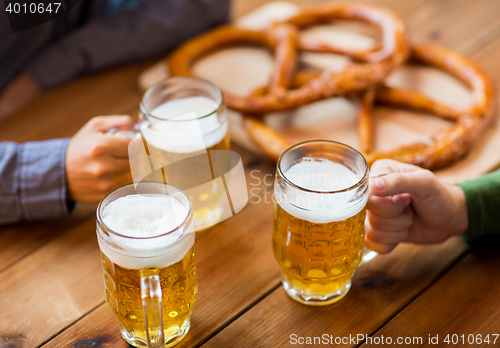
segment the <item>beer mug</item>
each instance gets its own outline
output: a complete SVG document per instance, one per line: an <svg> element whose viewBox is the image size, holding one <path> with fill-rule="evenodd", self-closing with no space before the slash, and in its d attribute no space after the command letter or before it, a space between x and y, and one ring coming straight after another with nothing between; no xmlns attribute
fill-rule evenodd
<svg viewBox="0 0 500 348"><path fill-rule="evenodd" d="M363 156L353 148L343 144L331 141L308 141L292 146L283 153L278 161L274 189L275 200L272 238L274 255L282 271L282 283L288 295L298 302L309 305L327 305L338 301L344 297L350 289L352 276L356 268L362 261L364 237L364 225L368 195L368 165Z"/></svg>
<svg viewBox="0 0 500 348"><path fill-rule="evenodd" d="M143 182L137 185L131 184L116 189L103 198L97 209L97 236L101 254L104 277L106 301L118 321L122 337L133 346L153 348L170 347L181 341L189 331L191 311L198 295L196 270L194 258L194 244L195 238L194 221L190 201L184 193L173 186L157 182Z"/></svg>
<svg viewBox="0 0 500 348"><path fill-rule="evenodd" d="M131 142L129 153L141 153L130 160L133 182L146 181L158 181L172 184L185 192L191 201L197 230L202 230L220 221L222 216L230 210L229 204L224 205L225 191L224 185L213 177L213 169L209 151L230 149L228 126L228 114L224 104L224 98L221 89L214 83L196 77L172 77L161 81L149 88L145 93L140 105L139 124L134 135L139 141ZM221 172L230 171L228 159L225 163L218 163L217 171Z"/></svg>

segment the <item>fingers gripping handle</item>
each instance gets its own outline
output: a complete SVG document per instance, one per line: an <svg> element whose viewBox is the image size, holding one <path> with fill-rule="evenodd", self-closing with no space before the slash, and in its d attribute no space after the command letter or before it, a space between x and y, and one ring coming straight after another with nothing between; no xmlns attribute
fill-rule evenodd
<svg viewBox="0 0 500 348"><path fill-rule="evenodd" d="M160 282L159 271L158 269L148 270L141 270L141 288L143 308L146 329L147 347L150 348L164 348L164 335L162 309L162 291Z"/></svg>
<svg viewBox="0 0 500 348"><path fill-rule="evenodd" d="M139 125L135 124L133 130L120 130L119 128L113 127L109 129L106 133L109 134L113 134L116 136L123 138L129 138L131 139L136 137L140 135L140 130Z"/></svg>

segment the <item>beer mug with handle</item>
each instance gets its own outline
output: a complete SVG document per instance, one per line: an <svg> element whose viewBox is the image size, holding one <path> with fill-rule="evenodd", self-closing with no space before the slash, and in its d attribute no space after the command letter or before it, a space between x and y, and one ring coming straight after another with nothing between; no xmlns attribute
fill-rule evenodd
<svg viewBox="0 0 500 348"><path fill-rule="evenodd" d="M122 336L127 342L136 347L160 348L173 346L184 338L190 327L190 316L198 294L196 269L194 259L194 249L195 233L193 213L189 199L182 191L171 185L158 182L142 182L138 184L130 184L116 189L103 198L97 209L97 236L101 253L105 287L106 301L118 321Z"/></svg>
<svg viewBox="0 0 500 348"><path fill-rule="evenodd" d="M228 116L222 91L216 84L199 78L183 76L164 79L146 90L140 105L139 122L134 132L119 132L124 136L131 136L136 138L129 147L129 153L137 153L130 160L133 181L162 181L173 185L184 191L191 200L197 230L203 230L222 220L224 215L231 212L229 205L225 204L225 188L223 183L213 177L213 165L210 155L213 151L230 150L228 126ZM218 171L225 172L230 170L229 160L218 163ZM117 129L111 129L108 133L116 133Z"/></svg>
<svg viewBox="0 0 500 348"><path fill-rule="evenodd" d="M344 297L350 289L353 273L363 260L364 225L368 195L368 166L366 161L358 151L346 145L331 141L318 141L305 142L294 145L283 153L278 162L274 188L275 198L274 219L272 237L274 255L280 266L283 275L282 282L289 296L301 303L311 305L326 305L338 301Z"/></svg>

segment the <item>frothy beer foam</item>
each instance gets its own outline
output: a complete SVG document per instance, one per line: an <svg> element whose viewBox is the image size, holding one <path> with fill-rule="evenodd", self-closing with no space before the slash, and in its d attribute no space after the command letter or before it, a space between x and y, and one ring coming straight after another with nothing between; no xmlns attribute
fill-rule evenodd
<svg viewBox="0 0 500 348"><path fill-rule="evenodd" d="M288 186L283 193L275 190L277 200L279 205L290 214L301 219L316 223L325 223L344 220L356 214L364 208L368 197L367 193L360 198L354 197L358 190L354 189L345 192L327 193L309 192ZM291 166L284 174L289 181L303 189L326 192L344 190L354 185L362 179L362 174L356 174L348 168L338 163L323 159L305 157L299 162Z"/></svg>
<svg viewBox="0 0 500 348"><path fill-rule="evenodd" d="M99 244L102 251L113 262L125 268L132 269L139 269L151 267L164 268L181 260L193 245L195 236L193 226L186 225L174 232L168 233L182 224L188 215L188 211L178 200L171 196L159 194L136 194L119 198L106 206L102 213L102 220L105 225L114 232L121 235L110 234L111 242L106 241L99 238Z"/></svg>
<svg viewBox="0 0 500 348"><path fill-rule="evenodd" d="M156 147L169 152L180 153L189 153L201 150L213 146L221 141L226 135L228 126L227 119L222 125L218 119L218 113L212 113L218 108L219 104L212 99L202 96L189 97L172 100L158 106L152 110L151 115L166 120L166 122L156 121L151 122L153 127L146 132L147 141ZM206 115L210 115L200 119L196 119Z"/></svg>

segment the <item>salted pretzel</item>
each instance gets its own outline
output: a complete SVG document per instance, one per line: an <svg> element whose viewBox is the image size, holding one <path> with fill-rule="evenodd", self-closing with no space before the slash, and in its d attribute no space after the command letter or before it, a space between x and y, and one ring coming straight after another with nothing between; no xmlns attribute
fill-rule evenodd
<svg viewBox="0 0 500 348"><path fill-rule="evenodd" d="M369 164L380 158L390 158L429 169L435 169L449 165L465 155L476 141L483 130L492 120L496 110L497 104L495 88L493 82L488 74L480 65L457 53L442 47L426 44L414 46L411 53L411 59L416 62L431 66L445 71L463 82L471 88L473 96L473 105L465 110L453 110L434 101L430 104L428 98L415 91L407 90L400 90L384 87L377 89L376 100L391 105L432 113L445 118L457 120L455 124L447 130L433 136L429 142L420 142L400 147L388 152L373 152L366 154Z"/></svg>
<svg viewBox="0 0 500 348"><path fill-rule="evenodd" d="M370 165L377 159L389 158L408 163L414 164L427 169L437 169L451 164L467 153L484 129L493 118L497 105L496 95L494 85L488 74L481 66L469 59L455 52L435 45L421 44L413 47L410 58L413 61L443 70L462 81L471 88L473 95L473 105L463 110L457 110L441 104L414 90L389 87L383 84L371 87L362 93L356 100L358 107L358 135L360 142L360 148ZM373 147L373 131L371 110L373 101L392 106L408 108L416 111L434 114L440 117L455 121L454 125L447 130L435 135L428 142L419 142L400 147L391 151L383 152L372 151ZM280 134L260 121L246 119L244 125L253 141L266 153L269 158L276 160L282 152L292 144ZM306 80L314 76L302 77Z"/></svg>
<svg viewBox="0 0 500 348"><path fill-rule="evenodd" d="M266 113L290 109L312 102L331 97L345 95L364 90L372 85L380 83L392 70L404 62L408 54L408 47L405 26L401 19L392 11L378 6L354 3L334 3L302 9L298 14L284 21L272 23L266 30L260 31L238 28L234 26L222 26L186 42L173 52L168 59L171 76L192 75L192 65L203 56L226 46L237 44L249 44L267 47L274 52L275 62L267 93L242 97L224 91L226 104L229 108L245 113L260 116ZM351 52L327 45L313 45L303 41L298 35L300 30L317 24L331 21L338 19L353 19L368 23L381 29L383 41L370 50ZM351 57L355 62L340 72L325 71L302 83L296 84L297 54L301 51L344 53Z"/></svg>
<svg viewBox="0 0 500 348"><path fill-rule="evenodd" d="M457 53L441 47L432 45L416 45L411 51L411 60L443 70L461 80L472 89L474 102L470 108L459 110L439 103L415 90L389 87L382 82L390 72L405 61L409 51L403 22L391 11L371 5L344 3L334 3L328 5L303 9L295 16L285 21L272 24L266 31L255 31L229 26L220 27L184 44L169 57L169 64L172 75L192 75L191 66L204 55L228 45L244 43L266 47L274 51L275 67L268 86L262 87L247 97L235 96L226 91L226 104L231 108L244 113L244 126L253 141L269 158L277 160L281 153L293 144L279 133L257 119L265 113L293 108L328 97L345 96L352 98L358 109L357 126L360 148L370 164L381 158L391 158L433 170L451 164L467 152L493 117L497 103L493 84L487 73L476 63ZM456 122L447 130L435 135L427 141L410 144L387 152L374 151L373 117L371 112L374 102L431 114ZM330 21L336 19L355 19L369 23L381 29L383 40L367 51L352 51L330 45L309 42L299 35L299 31L316 24ZM338 53L349 56L354 63L340 72L297 71L297 54L301 51Z"/></svg>

